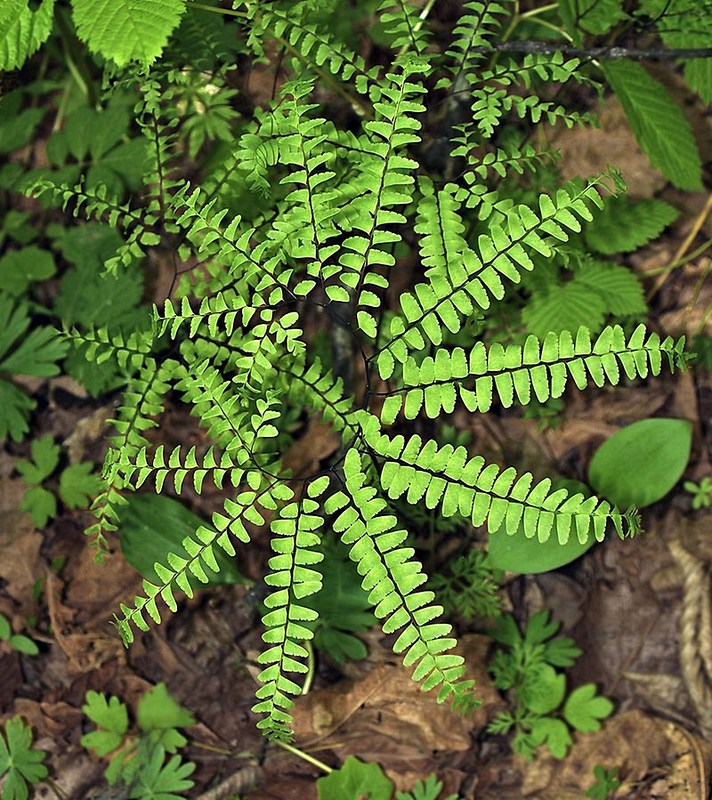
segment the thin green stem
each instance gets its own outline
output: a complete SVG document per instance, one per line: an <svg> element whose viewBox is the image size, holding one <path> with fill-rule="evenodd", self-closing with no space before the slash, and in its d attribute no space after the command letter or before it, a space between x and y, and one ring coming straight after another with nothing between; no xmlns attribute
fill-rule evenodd
<svg viewBox="0 0 712 800"><path fill-rule="evenodd" d="M310 690L315 676L316 668L316 661L313 647L310 641L305 641L304 644L308 654L308 671L305 678L302 689L302 695L306 695Z"/></svg>
<svg viewBox="0 0 712 800"><path fill-rule="evenodd" d="M560 3L554 2L546 5L523 12L518 15L520 20L528 19L533 18L539 15L558 8Z"/></svg>
<svg viewBox="0 0 712 800"><path fill-rule="evenodd" d="M333 772L332 768L305 752L286 742L276 740L275 743L276 744L292 754L295 755L316 767L327 774Z"/></svg>
<svg viewBox="0 0 712 800"><path fill-rule="evenodd" d="M418 21L414 27L414 32L418 32L422 28L425 21L429 15L435 3L435 0L427 0L427 1L420 13ZM398 52L398 57L404 55L410 48L410 43L405 43Z"/></svg>
<svg viewBox="0 0 712 800"><path fill-rule="evenodd" d="M239 18L246 19L247 17L246 13L232 9L223 8L210 6L199 2L194 2L193 0L189 0L188 6L200 10L206 11L223 15L239 17Z"/></svg>

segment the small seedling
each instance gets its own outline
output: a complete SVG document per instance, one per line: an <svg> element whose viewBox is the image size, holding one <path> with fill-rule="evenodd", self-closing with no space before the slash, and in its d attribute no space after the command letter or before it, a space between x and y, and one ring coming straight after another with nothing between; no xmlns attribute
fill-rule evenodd
<svg viewBox="0 0 712 800"><path fill-rule="evenodd" d="M697 485L692 481L687 481L683 483L683 487L688 493L692 494L692 508L696 510L712 507L712 476L704 476Z"/></svg>
<svg viewBox="0 0 712 800"><path fill-rule="evenodd" d="M28 655L36 655L40 652L36 643L28 637L21 634L14 634L9 621L4 615L0 614L0 640L7 642L10 648L18 652Z"/></svg>
<svg viewBox="0 0 712 800"><path fill-rule="evenodd" d="M565 758L572 741L570 728L582 732L592 732L600 729L602 720L613 712L613 704L607 698L597 695L595 684L586 684L576 689L566 696L566 677L555 668L571 667L581 652L570 638L552 638L560 627L558 623L549 619L550 611L544 610L530 618L522 635L511 615L504 615L499 618L491 636L506 648L497 652L489 666L496 688L509 693L513 710L499 713L487 728L489 733L504 734L514 731L512 746L514 751L528 760L533 760L537 747L546 744L554 758Z"/></svg>
<svg viewBox="0 0 712 800"><path fill-rule="evenodd" d="M27 800L29 796L29 786L37 783L47 777L48 773L47 769L41 762L45 759L45 754L37 750L32 749L32 730L18 717L14 717L5 722L5 739L0 733L0 779L5 778L2 790L2 800Z"/></svg>
<svg viewBox="0 0 712 800"><path fill-rule="evenodd" d="M60 461L60 446L55 443L50 435L46 435L31 442L31 460L18 460L15 466L24 482L31 487L25 492L20 509L30 514L37 528L43 528L57 515L57 499L54 493L42 485L56 470ZM71 509L88 508L91 497L98 492L102 484L98 476L92 474L93 466L90 462L82 462L69 466L60 473L58 494L65 506Z"/></svg>
<svg viewBox="0 0 712 800"><path fill-rule="evenodd" d="M617 766L607 771L602 765L596 764L593 770L596 781L592 787L590 787L586 793L586 797L594 798L594 800L608 800L616 789L620 787L621 783L618 779L618 770Z"/></svg>
<svg viewBox="0 0 712 800"><path fill-rule="evenodd" d="M98 726L96 730L84 735L80 740L82 745L102 757L107 756L111 759L105 775L109 787L121 783L130 790L130 797L136 800L180 800L180 796L174 793L190 789L194 783L187 778L195 769L195 763L183 761L176 751L187 744L186 739L176 728L193 725L195 721L192 715L178 704L168 692L164 684L159 684L142 698L138 705L136 722L140 733L130 734L128 708L115 696L107 698L103 693L88 691L82 711ZM173 754L169 761L166 754Z"/></svg>
<svg viewBox="0 0 712 800"><path fill-rule="evenodd" d="M343 800L355 798L371 800L394 800L394 786L377 763L365 763L350 755L340 769L333 770L317 781L318 800ZM427 779L418 781L410 792L395 792L395 800L457 800L457 795L450 795L446 798L440 798L443 784L432 774Z"/></svg>

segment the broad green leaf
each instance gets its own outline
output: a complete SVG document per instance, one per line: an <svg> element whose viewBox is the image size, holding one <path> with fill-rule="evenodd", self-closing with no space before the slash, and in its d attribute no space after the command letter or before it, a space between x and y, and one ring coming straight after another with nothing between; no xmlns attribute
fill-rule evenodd
<svg viewBox="0 0 712 800"><path fill-rule="evenodd" d="M700 155L690 126L679 107L662 84L652 77L641 64L627 60L605 62L603 69L606 77L621 102L634 135L654 166L658 168L669 181L678 188L693 191L702 189Z"/></svg>
<svg viewBox="0 0 712 800"><path fill-rule="evenodd" d="M365 800L391 800L394 788L392 782L386 777L378 764L363 762L353 756L349 756L340 769L332 771L328 776L317 779L318 800L350 800L358 798Z"/></svg>
<svg viewBox="0 0 712 800"><path fill-rule="evenodd" d="M18 250L10 251L0 259L0 290L4 290L17 297L25 293L32 282L50 278L57 270L51 253L36 246L31 246Z"/></svg>
<svg viewBox="0 0 712 800"><path fill-rule="evenodd" d="M508 536L503 529L489 536L488 554L490 563L493 568L523 574L537 574L553 570L572 562L589 550L596 541L592 534L585 544L581 544L575 534L571 534L566 544L561 545L553 533L546 542L541 543L535 537L529 538L525 536L522 524L516 533Z"/></svg>
<svg viewBox="0 0 712 800"><path fill-rule="evenodd" d="M161 53L170 35L177 26L185 10L186 0L73 0L73 16L79 37L87 44L90 50L116 62L121 67L134 60L146 65L151 64Z"/></svg>
<svg viewBox="0 0 712 800"><path fill-rule="evenodd" d="M651 198L634 202L624 196L608 199L602 212L595 217L594 222L586 227L585 236L587 246L602 254L612 254L633 251L659 236L665 228L680 215L676 208L661 200Z"/></svg>
<svg viewBox="0 0 712 800"><path fill-rule="evenodd" d="M314 646L327 653L338 662L366 658L368 648L353 633L366 631L376 623L368 596L362 587L360 578L346 548L335 538L325 538L320 548L325 557L315 568L322 574L323 585L320 591L301 600L305 606L318 612L319 616L316 621L307 625L315 633Z"/></svg>
<svg viewBox="0 0 712 800"><path fill-rule="evenodd" d="M10 636L9 643L12 648L18 652L28 655L39 655L39 649L36 643L28 637L20 634Z"/></svg>
<svg viewBox="0 0 712 800"><path fill-rule="evenodd" d="M0 639L5 640L9 640L12 634L12 630L9 621L4 615L0 614Z"/></svg>
<svg viewBox="0 0 712 800"><path fill-rule="evenodd" d="M5 724L5 739L0 733L0 780L5 776L2 800L28 800L29 796L28 785L34 784L45 778L49 774L47 769L41 762L45 759L45 754L32 748L32 730L18 717L11 717Z"/></svg>
<svg viewBox="0 0 712 800"><path fill-rule="evenodd" d="M188 727L195 724L195 720L192 714L181 706L169 693L164 683L159 683L149 692L144 695L140 700L137 711L137 721L140 728L144 731L159 730L182 727Z"/></svg>
<svg viewBox="0 0 712 800"><path fill-rule="evenodd" d="M682 476L689 458L692 439L692 422L680 419L659 419L653 418L634 423L615 433L598 448L589 466L589 480L596 492L623 509L632 505L642 508L658 501L670 491Z"/></svg>
<svg viewBox="0 0 712 800"><path fill-rule="evenodd" d="M39 6L33 9L27 0L4 0L0 7L0 70L12 70L21 66L48 38L53 26L54 0L43 0Z"/></svg>
<svg viewBox="0 0 712 800"><path fill-rule="evenodd" d="M586 32L601 35L606 33L615 25L627 17L622 7L622 0L558 0L559 13L566 29L576 42L580 43L583 38L582 34Z"/></svg>
<svg viewBox="0 0 712 800"><path fill-rule="evenodd" d="M121 507L120 522L121 535L120 542L122 551L128 562L150 581L161 583L154 569L154 563L166 564L168 553L174 553L183 558L189 557L182 544L183 539L194 534L198 527L205 524L201 518L191 512L178 501L166 496L146 494L128 496L126 505ZM214 554L220 568L219 574L203 565L209 583L204 584L191 574L188 579L194 588L210 585L242 583L247 581L237 568L234 561L218 546L214 546Z"/></svg>
<svg viewBox="0 0 712 800"><path fill-rule="evenodd" d="M608 698L596 695L596 685L589 683L577 688L567 697L563 710L563 715L567 722L576 730L586 733L594 732L600 730L601 726L600 720L607 718L613 711L614 705Z"/></svg>

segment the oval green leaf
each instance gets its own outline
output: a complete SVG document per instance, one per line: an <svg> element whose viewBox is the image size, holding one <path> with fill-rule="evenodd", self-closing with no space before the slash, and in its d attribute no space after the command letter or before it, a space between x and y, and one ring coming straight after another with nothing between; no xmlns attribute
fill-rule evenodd
<svg viewBox="0 0 712 800"><path fill-rule="evenodd" d="M488 549L490 563L494 568L521 574L537 574L553 570L571 563L591 548L596 541L592 534L586 544L580 544L573 530L566 545L560 544L554 534L543 544L535 538L529 538L525 536L522 523L514 535L508 535L502 530L490 535ZM586 496L590 495L589 487L579 481L567 480L554 481L554 488L567 488L571 494L581 492Z"/></svg>
<svg viewBox="0 0 712 800"><path fill-rule="evenodd" d="M183 558L190 558L182 545L183 539L194 534L198 527L205 524L201 518L193 513L177 500L161 495L128 495L126 505L120 508L121 548L126 559L144 578L154 582L160 582L154 570L154 563L166 564L168 553L174 553ZM191 584L195 588L212 585L246 583L247 579L240 573L231 557L215 543L214 552L219 569L217 573L204 564L203 568L209 579L205 585L192 575L188 576Z"/></svg>
<svg viewBox="0 0 712 800"><path fill-rule="evenodd" d="M667 494L681 478L688 462L692 440L692 423L683 419L671 419L653 418L631 424L613 435L601 445L594 455L589 467L589 482L596 492L621 508L633 505L642 508L655 503Z"/></svg>

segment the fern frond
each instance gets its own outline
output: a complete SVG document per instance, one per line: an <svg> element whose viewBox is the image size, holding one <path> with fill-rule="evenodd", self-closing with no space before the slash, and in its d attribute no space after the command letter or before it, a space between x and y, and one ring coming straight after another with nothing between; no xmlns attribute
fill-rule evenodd
<svg viewBox="0 0 712 800"><path fill-rule="evenodd" d="M400 298L401 314L392 318L387 343L374 355L381 377L386 380L392 375L396 362L404 364L410 352L424 349L426 340L437 346L441 346L443 326L454 334L459 331L462 318L471 315L476 306L482 309L490 308L491 298L501 300L505 293L502 277L516 284L521 280L521 270L532 270L534 266L531 255L549 258L556 250L559 242L568 242L570 232L578 233L581 229L579 218L589 222L593 217L589 206L602 207L602 200L596 187L601 182L593 181L582 189L571 186L558 190L554 198L542 193L539 198L539 216L528 206L513 207L505 211L506 227L492 223L487 234L478 238L478 255L468 247L459 263L447 264L433 252L439 272L431 282L418 284L413 292L404 293Z"/></svg>
<svg viewBox="0 0 712 800"><path fill-rule="evenodd" d="M65 212L73 202L72 214L75 218L81 213L85 216L105 223L110 226L123 230L126 240L117 250L116 256L106 261L105 270L111 275L121 266L128 266L135 260L140 260L145 254L145 247L154 246L160 243L160 237L155 231L155 226L159 218L147 210L132 209L128 203L122 204L116 199L108 196L108 189L103 184L91 189L85 187L80 183L72 187L63 185L58 186L48 181L39 180L27 189L28 194L37 198L49 192Z"/></svg>
<svg viewBox="0 0 712 800"><path fill-rule="evenodd" d="M222 489L224 480L227 475L232 486L237 488L244 475L244 470L237 467L234 461L228 453L222 453L218 459L214 448L210 447L202 458L197 457L195 445L183 456L181 445L177 446L167 455L164 445L159 445L151 455L146 447L141 447L133 458L122 452L114 464L125 486L130 486L134 489L138 489L149 479L154 482L156 493L160 493L167 477L171 476L176 493L181 493L184 482L187 476L196 493L200 494L206 477L210 478L218 489Z"/></svg>
<svg viewBox="0 0 712 800"><path fill-rule="evenodd" d="M126 335L118 329L110 331L106 326L96 328L92 326L83 332L71 326L58 334L78 346L86 346L85 355L87 360L97 364L101 364L111 358L115 358L120 368L138 371L146 367L151 368L155 365L155 360L152 354L153 344L153 337L149 331L133 331Z"/></svg>
<svg viewBox="0 0 712 800"><path fill-rule="evenodd" d="M479 50L495 39L502 27L503 18L510 13L509 0L498 2L491 0L475 0L464 3L463 12L453 31L453 40L446 53L445 68L456 77L444 77L438 83L438 88L448 88L458 81L459 75L472 73L480 69L480 62L487 57Z"/></svg>
<svg viewBox="0 0 712 800"><path fill-rule="evenodd" d="M395 653L404 653L403 662L406 667L413 667L413 680L420 682L423 692L438 688L437 702L442 702L452 696L461 703L472 689L474 682L464 678L464 661L461 656L446 652L455 646L450 624L434 622L442 613L442 607L433 604L434 593L428 590L417 591L427 580L420 563L413 559L414 549L402 546L407 536L406 530L398 529L395 515L383 513L387 506L386 501L377 495L376 488L368 484L359 453L351 447L344 461L345 489L329 498L324 506L327 513L338 513L332 526L350 550L350 557L356 562L364 590L368 592L376 616L384 620L382 627L384 633L400 633L393 647Z"/></svg>
<svg viewBox="0 0 712 800"><path fill-rule="evenodd" d="M378 8L378 13L387 35L390 40L390 47L401 52L412 51L418 55L424 54L428 41L428 32L423 23L423 19L418 15L417 10L408 0L383 0Z"/></svg>
<svg viewBox="0 0 712 800"><path fill-rule="evenodd" d="M414 504L423 499L428 509L439 508L445 518L457 513L471 520L475 528L487 523L488 532L493 535L502 530L512 536L523 526L525 536L545 543L554 531L560 544L565 544L573 531L581 543L586 543L592 532L597 541L603 540L608 522L612 524L621 537L637 532L637 519L632 512L621 512L606 501L595 497L584 498L582 494L570 495L564 488L551 493L551 480L547 478L534 485L531 473L518 474L512 466L503 470L495 464L486 464L481 455L470 459L464 447L455 448L449 444L441 447L432 439L424 443L420 436L414 435L406 442L403 436L392 437L381 433L377 418L370 416L363 425L367 444L384 459L380 477L381 485L390 498L395 499L405 495L409 503Z"/></svg>
<svg viewBox="0 0 712 800"><path fill-rule="evenodd" d="M250 2L245 4L252 24L249 42L253 45L262 38L266 38L271 34L299 56L306 65L327 66L331 74L339 77L343 82L352 84L359 94L367 94L372 86L378 82L378 67L367 68L362 57L314 26L304 22L297 16L274 5L267 5L263 3Z"/></svg>
<svg viewBox="0 0 712 800"><path fill-rule="evenodd" d="M422 85L410 80L411 76L428 72L428 64L423 58L403 57L400 63L400 71L386 74L387 84L374 91L377 119L364 123L364 129L371 139L367 147L370 157L364 158L361 167L361 194L349 205L349 236L343 241L338 261L342 269L338 277L342 285L354 291L359 308L356 313L356 324L368 337L376 338L376 320L369 308L379 308L381 301L372 289L386 288L388 282L372 268L377 265L392 266L395 262L393 255L383 247L400 239L385 226L406 222L403 214L393 209L410 204L417 162L400 154L403 148L420 140L416 132L421 126L411 115L425 111L424 106L412 97L426 92ZM326 292L334 300L348 299L342 287L327 287Z"/></svg>
<svg viewBox="0 0 712 800"><path fill-rule="evenodd" d="M194 243L198 256L226 266L230 270L223 283L231 281L237 277L242 285L251 287L255 295L270 291L270 302L277 303L283 299L283 290L288 284L293 271L283 269L283 258L282 254L271 255L270 244L265 241L253 247L254 228L242 226L241 216L234 216L225 229L221 225L229 211L224 208L214 212L216 197L204 204L202 191L198 188L189 193L190 185L186 184L185 188L178 193L174 203L183 211L175 223L185 230L187 238Z"/></svg>
<svg viewBox="0 0 712 800"><path fill-rule="evenodd" d="M316 513L321 505L314 499L324 492L330 479L325 476L309 484L307 491L310 496L282 507L271 523L273 556L269 561L270 572L264 580L274 591L263 601L268 610L262 620L266 629L262 637L269 648L259 655L259 663L265 666L258 677L262 684L255 694L259 702L251 709L257 713L266 715L257 725L271 738L283 739L291 737L289 708L293 705L290 697L301 694L301 688L288 675L307 673L308 668L300 659L307 659L308 653L302 643L313 638L313 631L302 623L317 620L318 613L303 603L304 598L316 594L322 588L322 575L314 566L323 560L324 554L314 549L321 539L317 532L323 525L323 518Z"/></svg>
<svg viewBox="0 0 712 800"><path fill-rule="evenodd" d="M506 409L516 402L526 406L534 396L540 404L562 396L570 378L579 390L586 389L589 379L597 386L617 385L624 375L629 379L660 374L664 355L673 367L681 367L684 337L676 342L669 336L662 342L656 332L649 333L641 324L627 340L621 326L606 327L593 343L588 328L580 327L574 339L568 331L548 334L542 341L530 334L523 345L494 343L488 347L479 341L468 354L459 346L450 351L439 349L435 357L427 356L419 363L410 356L403 365L404 392L387 397L383 413L387 421L392 421L402 408L405 419L415 419L423 407L428 418L436 418L443 412L452 414L458 397L469 411L488 412L496 398Z"/></svg>
<svg viewBox="0 0 712 800"><path fill-rule="evenodd" d="M563 84L572 79L581 82L585 80L578 69L580 62L577 58L565 60L562 54L558 52L550 56L526 54L522 63L497 64L493 69L482 72L472 79L473 87L471 104L473 120L483 137L489 139L500 124L504 113L514 110L520 119L529 118L534 124L545 118L552 126L562 120L569 128L588 119L588 115L576 112L569 112L562 106L550 101L546 101L533 94L525 96L507 91L506 87L519 84L531 89L535 77Z"/></svg>
<svg viewBox="0 0 712 800"><path fill-rule="evenodd" d="M278 363L274 364L288 385L288 396L295 402L303 402L315 410L321 412L323 419L337 431L343 431L346 439L352 439L360 432L356 419L354 398L344 397L343 379L334 376L331 370L325 369L317 357L311 364L301 360L285 368Z"/></svg>
<svg viewBox="0 0 712 800"><path fill-rule="evenodd" d="M188 555L188 559L172 554L168 555L166 564L154 563L154 569L160 580L158 584L145 580L142 584L143 594L134 597L132 606L121 604L120 609L122 616L114 616L114 622L125 644L130 644L134 639L134 630L147 631L150 627L145 615L160 625L161 613L158 604L160 598L173 613L177 608L175 593L176 589L183 591L189 597L193 596L190 574L207 583L208 578L204 571L204 565L214 571L220 571L215 559L215 546L219 547L232 557L236 555L231 536L248 543L250 538L245 522L250 522L257 525L265 525L265 518L258 508L273 509L292 498L294 492L280 480L274 480L261 487L262 476L255 471L246 474L248 482L257 486L257 490L250 489L239 493L234 500L229 498L224 501L224 513L214 512L212 516L213 528L202 524L192 536L183 538L181 545Z"/></svg>

